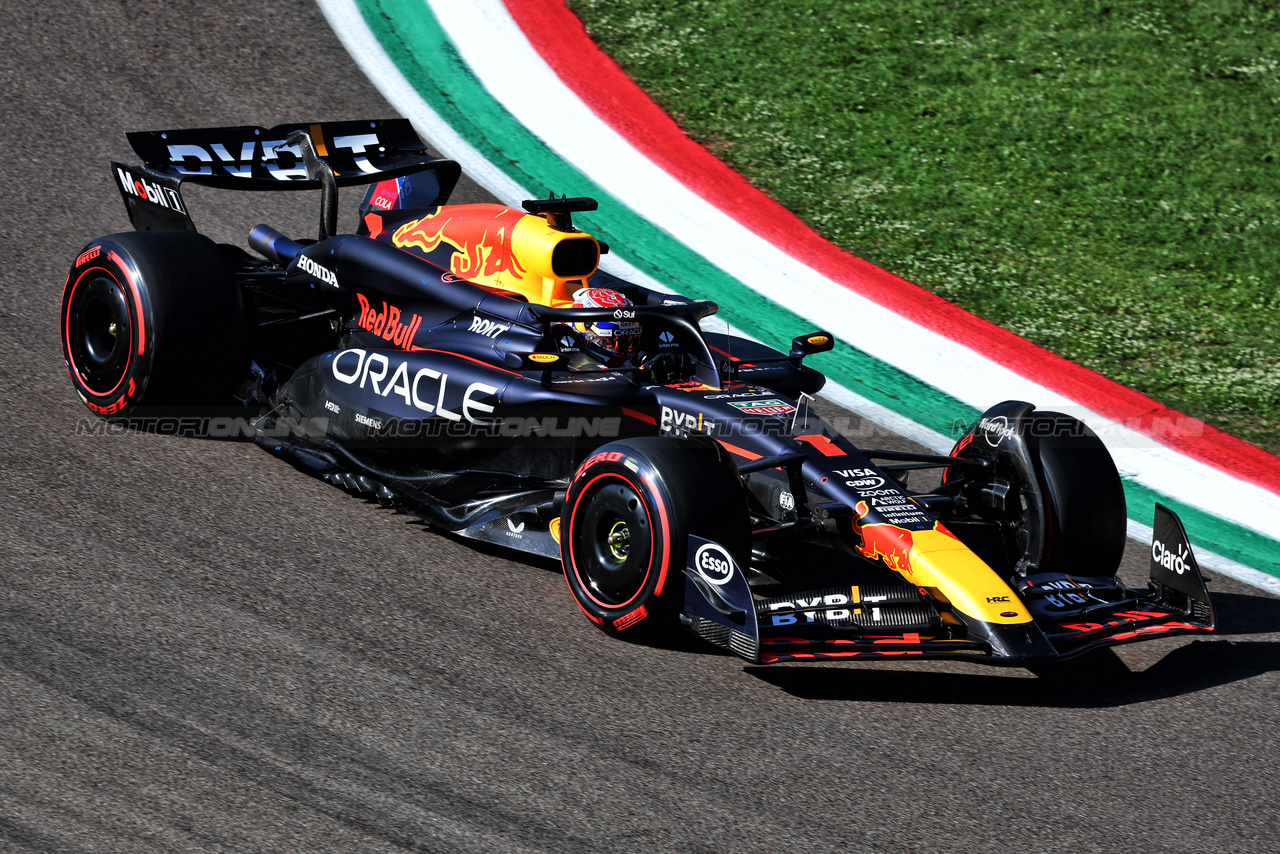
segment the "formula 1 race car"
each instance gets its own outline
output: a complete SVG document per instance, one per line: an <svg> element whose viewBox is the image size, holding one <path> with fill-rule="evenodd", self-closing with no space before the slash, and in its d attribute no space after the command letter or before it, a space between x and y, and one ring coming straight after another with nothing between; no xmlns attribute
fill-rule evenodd
<svg viewBox="0 0 1280 854"><path fill-rule="evenodd" d="M569 589L586 617L606 632L640 638L683 628L754 663L912 655L1038 667L1107 645L1215 628L1214 608L1179 520L1157 505L1149 584L1133 590L1115 578L1126 536L1126 503L1115 465L1098 437L1075 418L1011 400L992 406L947 455L856 447L808 406L826 379L803 360L834 345L823 330L800 334L785 351L699 326L718 306L623 281L598 268L607 245L573 225L573 215L597 209L588 197L527 200L520 210L496 204L447 205L460 166L431 156L405 120L133 133L128 136L142 166L111 165L136 231L94 239L75 259L61 299L63 353L73 386L89 408L104 418L130 420L198 405L233 403L254 413L247 430L266 451L345 489L410 510L441 530L561 561ZM232 189L321 189L319 240L295 240L264 224L249 233L250 252L197 235L179 188L183 181ZM338 187L366 184L356 234L335 234ZM911 475L930 477L926 486L911 488Z"/></svg>

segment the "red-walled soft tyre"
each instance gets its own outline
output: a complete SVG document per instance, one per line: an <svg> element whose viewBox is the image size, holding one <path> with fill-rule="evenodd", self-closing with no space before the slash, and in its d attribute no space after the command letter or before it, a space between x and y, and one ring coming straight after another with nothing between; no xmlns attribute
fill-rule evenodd
<svg viewBox="0 0 1280 854"><path fill-rule="evenodd" d="M230 263L210 239L186 231L154 231L114 234L94 241L76 258L64 288L60 316L63 354L71 380L79 396L94 413L110 417L123 417L172 406L220 405L246 371L247 337L243 300Z"/></svg>
<svg viewBox="0 0 1280 854"><path fill-rule="evenodd" d="M744 487L729 456L712 439L649 437L612 442L596 450L576 472L569 487L561 519L561 558L570 591L586 616L606 632L636 638L653 638L675 628L685 586L683 574L690 533L721 543L745 568L749 555L750 531Z"/></svg>

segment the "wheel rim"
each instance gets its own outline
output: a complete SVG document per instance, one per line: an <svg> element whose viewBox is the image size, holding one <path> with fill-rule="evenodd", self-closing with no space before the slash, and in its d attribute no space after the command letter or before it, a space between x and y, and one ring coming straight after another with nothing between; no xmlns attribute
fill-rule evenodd
<svg viewBox="0 0 1280 854"><path fill-rule="evenodd" d="M131 320L124 294L115 282L106 278L97 278L90 282L80 297L70 306L71 320L68 337L68 343L73 366L88 390L99 395L111 394L120 385L127 373L132 335Z"/></svg>
<svg viewBox="0 0 1280 854"><path fill-rule="evenodd" d="M624 607L641 594L648 580L651 568L652 534L648 510L642 497L630 483L621 477L609 476L588 487L578 501L585 507L571 534L575 571L587 596L601 606L612 609Z"/></svg>

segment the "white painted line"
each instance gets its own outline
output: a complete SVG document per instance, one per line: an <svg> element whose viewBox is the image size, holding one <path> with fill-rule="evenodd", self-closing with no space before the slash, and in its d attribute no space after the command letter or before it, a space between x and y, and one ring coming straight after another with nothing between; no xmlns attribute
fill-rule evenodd
<svg viewBox="0 0 1280 854"><path fill-rule="evenodd" d="M540 57L500 0L426 0L468 65L492 95L524 126L633 210L756 291L829 330L842 339L981 410L1001 399L1025 399L1044 409L1063 409L1084 421L1104 439L1122 471L1144 485L1270 537L1280 540L1280 496L1171 449L1142 433L1119 424L833 282L762 239L701 198L649 160L587 108Z"/></svg>
<svg viewBox="0 0 1280 854"><path fill-rule="evenodd" d="M543 128L543 140L625 202L667 195L667 204L655 210L637 207L650 221L676 226L682 241L766 296L788 306L877 357L928 381L944 365L949 375L933 383L980 410L992 401L990 390L999 386L1002 397L1025 397L1040 405L1068 409L1105 437L1122 469L1149 487L1269 536L1280 539L1280 497L1155 443L1149 437L1109 421L996 364L829 281L747 232L749 252L737 243L745 229L670 178L599 121L574 96L550 110L545 98L567 91L494 0L478 0L472 8L487 20L487 30L476 31L478 41L467 38L468 31L446 26L460 49L465 45L473 69L491 89L502 88L492 69L529 81L537 70L541 79L534 119L565 109L585 111L590 119L568 135ZM530 194L482 157L423 100L384 53L351 0L317 0L345 46L390 102L447 156L459 161L473 178L510 204ZM935 450L946 451L951 441L846 389L830 387L823 393L845 406L886 425ZM1205 565L1269 590L1279 583L1272 577L1203 551ZM621 272L624 263L615 256L605 268L638 283L653 285L651 279ZM466 13L469 4L449 4L436 0L433 6L445 22L451 12ZM588 150L577 156L564 153L573 143L564 137L585 137ZM617 184L638 169L644 177L641 188ZM515 116L527 118L518 103L499 98ZM764 284L757 280L760 268L776 279ZM655 192L653 181L661 181L671 192ZM692 205L698 216L685 215Z"/></svg>

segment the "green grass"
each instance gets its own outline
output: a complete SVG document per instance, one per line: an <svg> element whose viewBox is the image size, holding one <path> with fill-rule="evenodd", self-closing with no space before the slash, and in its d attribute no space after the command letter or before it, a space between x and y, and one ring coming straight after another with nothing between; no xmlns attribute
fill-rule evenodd
<svg viewBox="0 0 1280 854"><path fill-rule="evenodd" d="M1043 346L1280 454L1280 3L1237 0L1133 2L943 2L924 0L569 0L595 40L696 139L837 244Z"/></svg>

